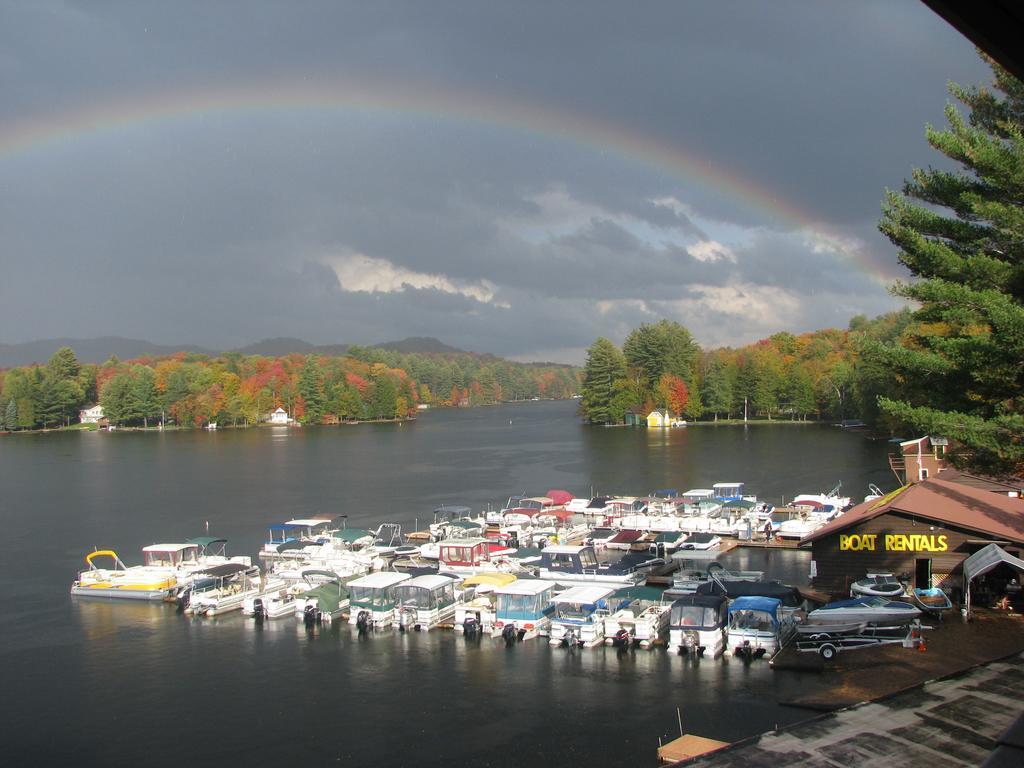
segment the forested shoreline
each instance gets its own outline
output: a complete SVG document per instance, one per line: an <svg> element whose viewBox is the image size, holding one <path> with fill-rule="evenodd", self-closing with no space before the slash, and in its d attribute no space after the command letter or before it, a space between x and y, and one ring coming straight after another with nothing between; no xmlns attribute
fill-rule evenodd
<svg viewBox="0 0 1024 768"><path fill-rule="evenodd" d="M350 421L402 419L414 415L420 405L443 407L475 406L536 398L569 398L579 390L578 369L568 365L517 363L488 356L470 354L402 353L386 349L352 346L344 356L292 355L269 357L231 353L215 356L185 353L123 361L113 358L101 364L80 364L71 348L62 348L44 365L23 366L0 372L0 430L29 430L71 426L79 421L79 410L94 403L103 406L103 418L111 425L144 427L159 423L194 429L210 423L244 427L266 421L270 412L280 407L301 424L332 424Z"/></svg>

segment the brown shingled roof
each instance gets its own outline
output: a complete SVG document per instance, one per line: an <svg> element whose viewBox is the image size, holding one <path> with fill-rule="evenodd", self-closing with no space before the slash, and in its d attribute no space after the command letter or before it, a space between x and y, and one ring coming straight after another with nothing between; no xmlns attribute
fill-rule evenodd
<svg viewBox="0 0 1024 768"><path fill-rule="evenodd" d="M918 517L978 531L989 536L1024 544L1024 500L1014 498L935 478L913 484L881 498L857 505L820 529L801 539L801 544L810 542L843 530L891 511L900 512Z"/></svg>

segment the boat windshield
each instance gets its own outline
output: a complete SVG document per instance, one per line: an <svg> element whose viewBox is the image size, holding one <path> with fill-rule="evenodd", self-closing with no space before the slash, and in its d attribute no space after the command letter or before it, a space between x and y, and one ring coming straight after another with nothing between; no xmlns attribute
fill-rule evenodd
<svg viewBox="0 0 1024 768"><path fill-rule="evenodd" d="M716 608L692 605L673 607L671 617L672 626L712 627L719 623Z"/></svg>
<svg viewBox="0 0 1024 768"><path fill-rule="evenodd" d="M736 629L765 631L770 632L774 631L774 623L771 615L763 611L749 610L740 610L732 613L730 617L730 629Z"/></svg>
<svg viewBox="0 0 1024 768"><path fill-rule="evenodd" d="M596 568L598 564L595 553L592 549L584 549L579 552L579 563L582 568Z"/></svg>
<svg viewBox="0 0 1024 768"><path fill-rule="evenodd" d="M351 589L350 601L364 607L381 608L390 607L394 602L393 597L394 593L392 589L382 589L364 586L353 586Z"/></svg>
<svg viewBox="0 0 1024 768"><path fill-rule="evenodd" d="M529 615L534 615L537 611L538 595L498 594L497 613L504 615L518 614Z"/></svg>
<svg viewBox="0 0 1024 768"><path fill-rule="evenodd" d="M584 620L589 618L593 613L595 609L594 604L560 603L556 603L556 613L559 618L568 619Z"/></svg>

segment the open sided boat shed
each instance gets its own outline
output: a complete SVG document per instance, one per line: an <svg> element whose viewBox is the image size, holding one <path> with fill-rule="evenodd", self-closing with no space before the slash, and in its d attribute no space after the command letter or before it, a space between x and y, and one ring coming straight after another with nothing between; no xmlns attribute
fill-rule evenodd
<svg viewBox="0 0 1024 768"><path fill-rule="evenodd" d="M1019 557L1024 549L1024 500L934 478L905 486L883 497L858 505L801 540L801 546L811 547L813 584L816 589L836 595L849 593L851 583L871 572L891 572L916 588L941 587L959 601L964 593L963 562L989 544L996 544L1013 557Z"/></svg>

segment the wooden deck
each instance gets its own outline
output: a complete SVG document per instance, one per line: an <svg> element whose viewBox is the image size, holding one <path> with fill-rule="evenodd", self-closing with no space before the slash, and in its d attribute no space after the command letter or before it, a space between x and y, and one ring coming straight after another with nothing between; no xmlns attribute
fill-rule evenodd
<svg viewBox="0 0 1024 768"><path fill-rule="evenodd" d="M674 764L680 761L692 759L729 746L729 742L725 742L690 734L686 734L658 748L658 760L660 765Z"/></svg>

